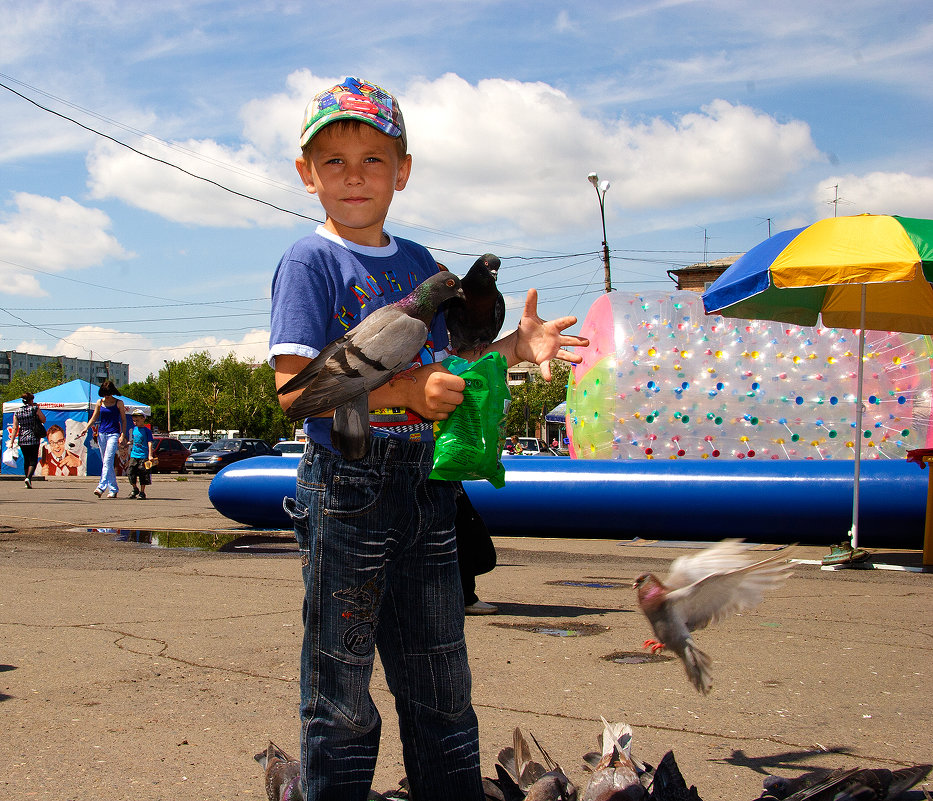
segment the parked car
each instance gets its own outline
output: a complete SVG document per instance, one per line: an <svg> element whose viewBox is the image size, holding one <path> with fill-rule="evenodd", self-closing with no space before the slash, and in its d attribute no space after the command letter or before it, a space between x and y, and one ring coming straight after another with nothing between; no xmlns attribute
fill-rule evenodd
<svg viewBox="0 0 933 801"><path fill-rule="evenodd" d="M186 472L186 461L189 456L189 451L179 440L169 437L155 436L153 440L153 453L159 462L153 466L152 472L157 473Z"/></svg>
<svg viewBox="0 0 933 801"><path fill-rule="evenodd" d="M274 450L284 455L289 454L300 454L304 453L306 443L298 441L282 441L273 446L273 450Z"/></svg>
<svg viewBox="0 0 933 801"><path fill-rule="evenodd" d="M207 449L212 444L210 440L197 440L182 443L186 446L190 453L197 453Z"/></svg>
<svg viewBox="0 0 933 801"><path fill-rule="evenodd" d="M520 455L525 456L550 456L557 455L544 441L533 437L519 437L518 440L522 450ZM513 455L507 448L502 451L502 456Z"/></svg>
<svg viewBox="0 0 933 801"><path fill-rule="evenodd" d="M185 464L187 470L194 472L204 472L215 473L229 464L255 456L280 456L281 454L275 451L264 441L259 439L239 438L220 439L213 443L205 450L189 456Z"/></svg>

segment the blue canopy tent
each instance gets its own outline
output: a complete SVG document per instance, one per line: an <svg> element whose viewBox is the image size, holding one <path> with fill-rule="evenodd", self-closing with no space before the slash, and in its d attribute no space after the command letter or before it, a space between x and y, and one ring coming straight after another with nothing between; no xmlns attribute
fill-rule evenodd
<svg viewBox="0 0 933 801"><path fill-rule="evenodd" d="M100 475L102 466L100 453L94 441L93 432L89 432L84 438L77 435L93 413L94 406L99 399L97 386L83 380L77 379L35 394L34 400L46 417L45 427L54 442L43 441L40 447L40 472L44 475ZM6 452L9 445L14 411L22 407L22 399L17 399L3 404L2 451ZM135 411L142 411L148 416L151 412L149 405L121 396L116 396L125 403L128 430L132 425L131 414ZM15 468L2 464L2 474L22 474L22 455L18 456Z"/></svg>

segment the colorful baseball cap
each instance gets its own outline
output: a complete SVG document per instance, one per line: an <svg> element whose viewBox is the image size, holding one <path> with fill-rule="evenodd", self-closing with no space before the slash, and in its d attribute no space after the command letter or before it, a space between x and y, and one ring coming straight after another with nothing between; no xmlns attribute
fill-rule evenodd
<svg viewBox="0 0 933 801"><path fill-rule="evenodd" d="M317 94L307 106L300 132L300 147L304 147L323 127L342 119L354 119L365 123L393 138L401 139L403 147L407 148L407 139L403 117L396 98L381 87L354 77L346 77L342 83Z"/></svg>

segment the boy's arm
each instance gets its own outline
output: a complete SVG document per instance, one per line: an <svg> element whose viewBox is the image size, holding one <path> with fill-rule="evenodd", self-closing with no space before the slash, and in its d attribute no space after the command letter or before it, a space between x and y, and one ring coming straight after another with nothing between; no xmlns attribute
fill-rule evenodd
<svg viewBox="0 0 933 801"><path fill-rule="evenodd" d="M433 420L444 420L463 400L464 379L452 374L439 364L431 364L414 369L403 377L394 379L369 393L369 409L403 406L411 409L424 419ZM278 389L299 372L312 360L301 356L281 354L275 357L275 382ZM300 389L278 398L282 408L285 412L301 393ZM320 415L327 417L332 416L332 411Z"/></svg>
<svg viewBox="0 0 933 801"><path fill-rule="evenodd" d="M509 367L524 361L530 361L540 365L542 377L546 380L550 380L550 360L556 358L573 363L582 363L582 355L566 351L567 347L587 347L590 340L578 336L563 334L564 330L576 324L577 318L573 316L561 317L551 321L545 321L537 315L537 289L529 289L522 317L516 331L491 344L484 352L497 351L505 357Z"/></svg>

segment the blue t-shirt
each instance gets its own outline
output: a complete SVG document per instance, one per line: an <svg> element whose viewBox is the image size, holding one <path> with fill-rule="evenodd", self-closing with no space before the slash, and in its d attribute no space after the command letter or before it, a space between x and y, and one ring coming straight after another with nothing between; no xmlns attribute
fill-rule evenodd
<svg viewBox="0 0 933 801"><path fill-rule="evenodd" d="M148 443L153 441L153 437L151 429L144 425L136 426L132 429L132 445L130 453L130 458L143 458L149 456Z"/></svg>
<svg viewBox="0 0 933 801"><path fill-rule="evenodd" d="M368 247L345 241L320 226L314 234L298 241L284 254L275 272L272 285L270 346L268 359L273 368L276 355L287 354L313 358L327 345L342 336L373 311L401 299L427 278L439 271L436 262L425 248L411 241L391 237L386 247ZM369 417L373 436L387 436L416 441L429 441L433 437L432 424L406 408L375 410ZM432 322L426 343L412 364L420 365L442 360L447 356L448 338L443 315L437 314ZM331 417L305 419L304 431L316 442L330 448Z"/></svg>

